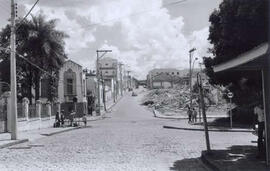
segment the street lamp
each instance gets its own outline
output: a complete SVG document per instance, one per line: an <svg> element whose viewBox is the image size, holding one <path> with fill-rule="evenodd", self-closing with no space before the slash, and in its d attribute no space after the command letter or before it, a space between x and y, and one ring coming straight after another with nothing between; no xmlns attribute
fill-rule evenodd
<svg viewBox="0 0 270 171"><path fill-rule="evenodd" d="M97 50L96 53L97 53L96 68L96 73L98 88L98 93L97 91L98 95L98 112L100 115L100 105L101 107L100 102L100 80L99 65L99 59L101 59L106 53L111 52L113 51L111 50ZM101 57L100 55L99 57L99 53L102 53Z"/></svg>
<svg viewBox="0 0 270 171"><path fill-rule="evenodd" d="M197 48L192 48L189 52L189 80L190 94L190 108L192 108L192 65L191 67L192 61L192 51L193 53L196 49ZM196 59L195 59L193 63L194 66L194 63Z"/></svg>

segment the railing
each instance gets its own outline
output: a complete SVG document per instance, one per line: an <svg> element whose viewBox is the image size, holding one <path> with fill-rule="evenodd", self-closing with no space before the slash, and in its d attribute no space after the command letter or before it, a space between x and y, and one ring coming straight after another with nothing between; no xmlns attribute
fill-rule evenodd
<svg viewBox="0 0 270 171"><path fill-rule="evenodd" d="M7 119L7 105L2 103L0 103L0 121L6 121Z"/></svg>
<svg viewBox="0 0 270 171"><path fill-rule="evenodd" d="M44 118L49 116L48 113L46 104L41 104L41 118Z"/></svg>
<svg viewBox="0 0 270 171"><path fill-rule="evenodd" d="M36 105L34 104L30 105L29 106L29 118L34 118L38 117L36 111Z"/></svg>
<svg viewBox="0 0 270 171"><path fill-rule="evenodd" d="M22 103L17 103L17 112L18 118L25 118L25 115L23 111L23 107Z"/></svg>

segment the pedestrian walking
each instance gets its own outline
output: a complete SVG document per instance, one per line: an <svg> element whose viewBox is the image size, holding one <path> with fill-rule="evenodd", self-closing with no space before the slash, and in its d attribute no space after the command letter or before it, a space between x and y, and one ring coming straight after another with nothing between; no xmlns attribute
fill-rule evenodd
<svg viewBox="0 0 270 171"><path fill-rule="evenodd" d="M198 114L195 108L193 108L192 113L192 122L195 123L197 122L197 114Z"/></svg>
<svg viewBox="0 0 270 171"><path fill-rule="evenodd" d="M189 118L188 123L190 123L192 122L192 111L190 107L188 106L187 105L188 111L187 109L188 120Z"/></svg>
<svg viewBox="0 0 270 171"><path fill-rule="evenodd" d="M257 107L256 105L254 109L254 113L257 117L258 125L258 136L257 145L258 151L257 158L259 158L263 157L264 153L264 131L265 127L264 120L264 113L263 108L261 104L260 103Z"/></svg>

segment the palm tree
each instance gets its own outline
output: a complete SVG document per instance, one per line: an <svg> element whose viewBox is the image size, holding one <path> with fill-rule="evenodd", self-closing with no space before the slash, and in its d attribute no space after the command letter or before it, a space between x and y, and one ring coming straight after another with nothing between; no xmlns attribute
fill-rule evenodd
<svg viewBox="0 0 270 171"><path fill-rule="evenodd" d="M59 68L63 65L66 55L64 49L65 44L64 39L68 37L65 33L56 29L56 24L57 20L46 20L45 16L41 14L37 16L32 16L31 20L18 20L17 24L16 35L17 53L24 55L25 58L36 66L32 65L17 56L17 77L19 86L18 93L23 97L28 97L31 103L32 101L32 88L36 89L35 90L35 100L39 99L40 79L46 77L49 79L50 84L49 89L51 89L49 92L49 98L51 101L56 94L52 90L56 90L58 79L57 81ZM10 25L8 25L0 31L0 46L8 48L9 43L10 31ZM0 59L3 62L9 63L8 52L0 51ZM49 76L36 67L37 66L43 69L51 75L54 75L54 77ZM0 68L0 74L5 70L9 71L9 65L8 68ZM10 80L8 73L4 76L8 80Z"/></svg>
<svg viewBox="0 0 270 171"><path fill-rule="evenodd" d="M50 88L57 85L57 81L54 77L58 78L58 71L63 64L66 57L64 50L64 44L65 46L64 38L68 37L64 32L56 30L56 20L52 20L46 21L44 16L40 14L40 15L36 16L32 16L32 20L27 22L28 28L28 36L23 46L23 48L28 59L54 76L52 77L47 75L43 72L32 65L28 65L28 69L29 78L33 84L33 86L35 89L35 99L39 100L40 80L42 77L46 77L50 80L51 84ZM51 89L48 95L51 101L54 98L49 96L54 94Z"/></svg>

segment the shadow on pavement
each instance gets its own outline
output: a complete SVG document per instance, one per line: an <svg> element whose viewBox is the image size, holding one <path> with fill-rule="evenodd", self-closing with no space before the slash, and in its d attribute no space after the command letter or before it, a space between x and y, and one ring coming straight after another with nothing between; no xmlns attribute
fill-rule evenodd
<svg viewBox="0 0 270 171"><path fill-rule="evenodd" d="M228 130L232 129L230 127L230 123L229 118L219 118L217 119L213 119L215 120L208 121L208 127L211 128L224 130L228 129ZM252 129L252 125L250 124L246 124L235 122L233 122L233 128L236 129ZM203 122L197 122L199 123L195 123L194 125L198 125L203 126Z"/></svg>
<svg viewBox="0 0 270 171"><path fill-rule="evenodd" d="M270 168L266 166L266 163L264 157L258 158L256 158L257 151L257 147L255 146L232 146L225 150L214 150L209 154L207 154L205 150L202 153L202 161L210 167L217 171L220 170L229 171L233 170L254 171L254 170L259 171L269 171L270 169Z"/></svg>
<svg viewBox="0 0 270 171"><path fill-rule="evenodd" d="M201 161L200 158L189 158L191 159L187 159L179 160L174 162L173 167L170 167L170 170L175 171L207 171L207 170Z"/></svg>

